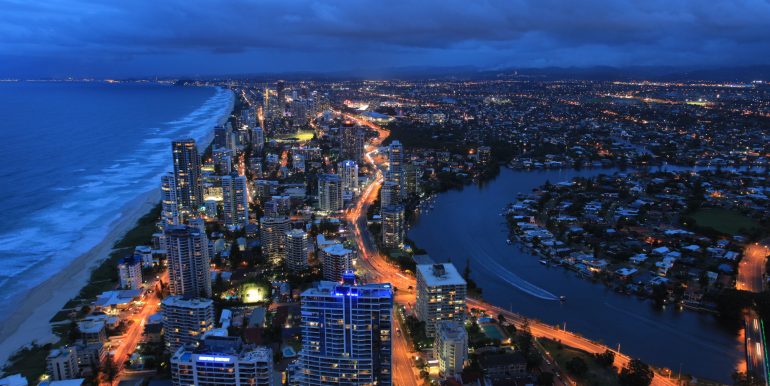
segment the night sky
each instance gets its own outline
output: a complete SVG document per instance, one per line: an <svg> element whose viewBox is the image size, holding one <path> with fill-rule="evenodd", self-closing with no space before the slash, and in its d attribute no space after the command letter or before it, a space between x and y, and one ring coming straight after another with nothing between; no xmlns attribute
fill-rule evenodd
<svg viewBox="0 0 770 386"><path fill-rule="evenodd" d="M70 1L0 0L0 77L44 77L83 76L114 77L237 74L306 71L372 74L394 68L473 66L483 69L560 66L565 67L655 65L692 67L770 64L770 0L629 0L607 1L583 0L498 0L482 1L460 0L267 1L157 0L74 0Z"/></svg>

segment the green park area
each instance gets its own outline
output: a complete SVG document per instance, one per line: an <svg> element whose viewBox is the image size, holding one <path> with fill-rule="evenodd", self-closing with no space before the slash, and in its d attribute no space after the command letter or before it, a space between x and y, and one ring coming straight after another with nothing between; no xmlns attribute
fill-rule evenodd
<svg viewBox="0 0 770 386"><path fill-rule="evenodd" d="M756 221L738 212L732 210L720 208L704 208L696 211L690 216L694 220L697 227L709 228L721 233L731 235L735 235L741 233L749 233L761 227Z"/></svg>

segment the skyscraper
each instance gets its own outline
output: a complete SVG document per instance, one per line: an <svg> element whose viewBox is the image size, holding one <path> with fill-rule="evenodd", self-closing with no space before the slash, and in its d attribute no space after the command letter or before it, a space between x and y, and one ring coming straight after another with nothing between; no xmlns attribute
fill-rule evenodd
<svg viewBox="0 0 770 386"><path fill-rule="evenodd" d="M247 346L243 345L240 338L232 337L209 336L204 339L200 347L181 346L170 359L172 379L173 386L185 386L189 385L206 386L233 385L238 386L274 386L273 353L269 347L261 346Z"/></svg>
<svg viewBox="0 0 770 386"><path fill-rule="evenodd" d="M351 159L357 161L363 159L364 153L365 130L357 126L351 121L344 121L339 130L338 134L340 145L340 155L342 158Z"/></svg>
<svg viewBox="0 0 770 386"><path fill-rule="evenodd" d="M161 307L162 321L164 333L164 338L168 351L173 353L180 347L184 345L197 345L198 340L202 338L204 333L210 330L214 327L214 308L212 300L200 298L188 299L178 296L170 296L162 300Z"/></svg>
<svg viewBox="0 0 770 386"><path fill-rule="evenodd" d="M353 251L344 247L342 244L335 244L321 250L322 267L323 273L323 279L331 281L338 281L342 280L344 273L349 270L353 269Z"/></svg>
<svg viewBox="0 0 770 386"><path fill-rule="evenodd" d="M439 366L439 375L445 378L455 378L461 375L464 365L468 358L468 340L467 333L462 323L455 321L442 320L436 323L436 336L433 349L434 358L438 360Z"/></svg>
<svg viewBox="0 0 770 386"><path fill-rule="evenodd" d="M358 171L358 165L356 161L350 160L346 160L338 163L338 174L341 178L343 191L354 195L358 194L359 190Z"/></svg>
<svg viewBox="0 0 770 386"><path fill-rule="evenodd" d="M290 219L284 215L277 217L262 217L260 220L260 235L261 247L263 256L273 259L281 259L286 245L286 234L290 229Z"/></svg>
<svg viewBox="0 0 770 386"><path fill-rule="evenodd" d="M401 205L391 205L382 208L381 212L382 222L382 243L387 248L399 248L403 246L404 236L404 207Z"/></svg>
<svg viewBox="0 0 770 386"><path fill-rule="evenodd" d="M247 184L247 179L245 176L231 175L221 176L221 181L223 197L223 204L224 224L228 227L236 227L240 228L244 226L248 223L249 215L249 208Z"/></svg>
<svg viewBox="0 0 770 386"><path fill-rule="evenodd" d="M380 205L381 209L390 206L397 205L401 202L400 187L395 181L385 181L382 185L380 192Z"/></svg>
<svg viewBox="0 0 770 386"><path fill-rule="evenodd" d="M389 169L386 177L386 181L392 181L396 183L401 187L403 186L403 147L399 141L395 140L389 145Z"/></svg>
<svg viewBox="0 0 770 386"><path fill-rule="evenodd" d="M467 286L466 282L458 272L452 263L443 263L441 264L418 264L416 270L417 289L416 302L416 313L418 318L426 323L426 332L429 337L435 336L437 322L444 320L454 321L464 323L465 315Z"/></svg>
<svg viewBox="0 0 770 386"><path fill-rule="evenodd" d="M387 386L392 385L391 366L392 290L390 284L378 284L356 285L353 273L347 273L342 283L322 282L315 288L308 289L301 295L302 325L302 347L295 376L297 384L304 386L339 385L374 385Z"/></svg>
<svg viewBox="0 0 770 386"><path fill-rule="evenodd" d="M203 203L203 198L200 157L197 150L195 140L191 139L183 139L172 142L173 159L174 169L174 180L176 188L176 197L181 208L186 212L192 212L197 210Z"/></svg>
<svg viewBox="0 0 770 386"><path fill-rule="evenodd" d="M193 298L198 297L211 297L210 266L210 260L208 250L208 241L205 233L197 228L183 225L181 226L171 226L166 229L165 235L169 273L169 286L171 294Z"/></svg>
<svg viewBox="0 0 770 386"><path fill-rule="evenodd" d="M342 183L340 178L338 175L330 174L326 174L318 176L318 186L319 208L322 211L330 212L339 211L343 209L342 188Z"/></svg>
<svg viewBox="0 0 770 386"><path fill-rule="evenodd" d="M163 225L176 225L180 224L179 213L179 205L176 194L177 192L173 173L168 173L161 176L161 216Z"/></svg>
<svg viewBox="0 0 770 386"><path fill-rule="evenodd" d="M286 232L285 265L289 272L294 273L300 273L308 268L309 240L308 234L300 229L294 229Z"/></svg>
<svg viewBox="0 0 770 386"><path fill-rule="evenodd" d="M265 142L264 130L260 127L256 127L252 129L251 136L252 145L256 153L259 154L263 151Z"/></svg>

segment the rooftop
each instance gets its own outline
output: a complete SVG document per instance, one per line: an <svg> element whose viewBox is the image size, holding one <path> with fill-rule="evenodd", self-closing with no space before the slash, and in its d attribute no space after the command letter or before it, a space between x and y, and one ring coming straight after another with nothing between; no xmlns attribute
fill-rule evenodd
<svg viewBox="0 0 770 386"><path fill-rule="evenodd" d="M418 275L422 276L428 286L462 285L466 285L466 282L452 263L441 263L439 264L423 264L417 265L417 269Z"/></svg>
<svg viewBox="0 0 770 386"><path fill-rule="evenodd" d="M182 297L178 296L170 296L162 300L162 304L165 306L175 307L196 308L205 308L213 306L213 301L210 299L199 298L191 299L186 299Z"/></svg>

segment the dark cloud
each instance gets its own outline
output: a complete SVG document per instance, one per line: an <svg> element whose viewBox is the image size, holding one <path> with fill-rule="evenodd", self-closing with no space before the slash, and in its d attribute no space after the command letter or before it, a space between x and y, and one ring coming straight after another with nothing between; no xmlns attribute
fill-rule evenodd
<svg viewBox="0 0 770 386"><path fill-rule="evenodd" d="M473 65L481 67L525 66L652 65L719 65L764 64L770 63L770 2L763 0L627 0L609 1L587 0L461 0L266 1L160 0L101 1L93 0L0 0L0 75L23 76L180 74L311 70L334 71L364 68L368 66L432 66Z"/></svg>

